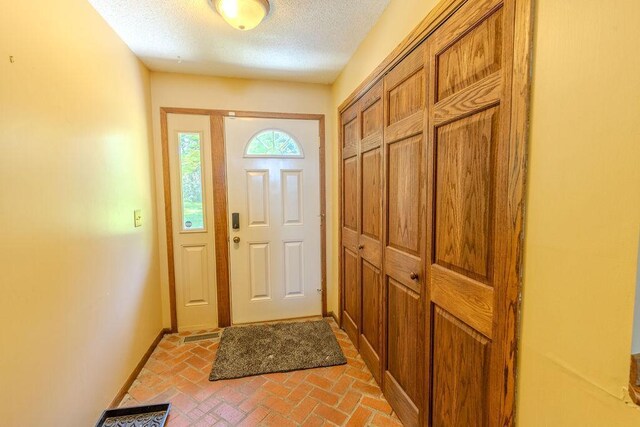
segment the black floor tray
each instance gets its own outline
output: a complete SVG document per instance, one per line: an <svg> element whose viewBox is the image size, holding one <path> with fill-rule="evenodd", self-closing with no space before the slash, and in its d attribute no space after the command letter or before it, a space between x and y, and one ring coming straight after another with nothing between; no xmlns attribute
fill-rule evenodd
<svg viewBox="0 0 640 427"><path fill-rule="evenodd" d="M149 405L105 410L95 427L164 427L171 407L171 403L162 403L164 404Z"/></svg>

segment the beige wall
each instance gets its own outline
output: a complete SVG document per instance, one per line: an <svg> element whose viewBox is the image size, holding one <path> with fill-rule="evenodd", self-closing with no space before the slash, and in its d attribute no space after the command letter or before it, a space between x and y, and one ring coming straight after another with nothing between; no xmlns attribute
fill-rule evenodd
<svg viewBox="0 0 640 427"><path fill-rule="evenodd" d="M0 0L0 291L0 424L8 426L64 425L85 427L94 424L102 410L109 404L161 329L160 295L149 108L149 73L85 0L60 0L51 5L27 1ZM145 222L142 228L133 228L133 209L142 208Z"/></svg>
<svg viewBox="0 0 640 427"><path fill-rule="evenodd" d="M536 1L534 83L527 183L528 187L522 326L520 344L518 399L518 424L524 426L631 426L640 423L640 409L627 403L624 388L628 381L629 359L640 218L640 59L640 29L635 18L640 15L640 3L635 0L623 0L610 7L597 0ZM435 2L393 0L381 19L360 47L332 88L334 110L431 8Z"/></svg>
<svg viewBox="0 0 640 427"><path fill-rule="evenodd" d="M640 426L640 408L625 405L631 343L640 215L640 59L636 53L640 51L640 1L622 0L610 4L595 0L540 0L536 6L535 54L528 169L528 187L519 388L519 419L521 425L576 426Z"/></svg>
<svg viewBox="0 0 640 427"><path fill-rule="evenodd" d="M180 74L151 72L152 111L154 136L157 186L156 191L158 199L158 228L162 274L163 320L165 326L170 326L170 321L166 241L162 171L160 120L160 107L175 107L274 112L323 114L326 116L326 130L335 129L331 105L330 87L326 85L211 77ZM337 271L336 263L338 255L334 252L336 233L330 216L328 222L327 267L328 271ZM335 191L332 186L333 157L328 156L326 164L327 170L327 212L333 212L334 208ZM327 284L329 301L337 300L337 283L329 278ZM334 144L331 132L326 132L326 149L329 154Z"/></svg>

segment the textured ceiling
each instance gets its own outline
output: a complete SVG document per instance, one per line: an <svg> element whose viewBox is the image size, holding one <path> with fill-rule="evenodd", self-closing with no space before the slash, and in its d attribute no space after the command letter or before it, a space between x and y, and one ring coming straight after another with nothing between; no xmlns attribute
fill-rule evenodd
<svg viewBox="0 0 640 427"><path fill-rule="evenodd" d="M271 11L262 24L252 31L243 32L233 29L210 7L206 0L88 0L140 59L152 70L247 78L261 78L322 83L332 83L388 4L390 0L270 0Z"/></svg>

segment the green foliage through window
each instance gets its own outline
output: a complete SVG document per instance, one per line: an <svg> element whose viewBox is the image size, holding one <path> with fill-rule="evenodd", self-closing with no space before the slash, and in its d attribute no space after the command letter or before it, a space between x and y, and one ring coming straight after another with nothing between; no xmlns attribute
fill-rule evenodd
<svg viewBox="0 0 640 427"><path fill-rule="evenodd" d="M182 228L185 230L204 229L203 193L202 188L201 139L199 133L179 133L179 150L182 196L182 203L183 221Z"/></svg>
<svg viewBox="0 0 640 427"><path fill-rule="evenodd" d="M254 136L247 146L245 151L245 155L251 157L299 157L303 157L302 150L296 141L288 134L282 131L276 130L265 130Z"/></svg>

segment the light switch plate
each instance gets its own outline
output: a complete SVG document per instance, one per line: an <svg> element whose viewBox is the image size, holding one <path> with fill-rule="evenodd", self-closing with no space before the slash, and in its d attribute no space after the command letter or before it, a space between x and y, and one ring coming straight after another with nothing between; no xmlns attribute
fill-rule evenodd
<svg viewBox="0 0 640 427"><path fill-rule="evenodd" d="M141 209L137 209L135 210L134 211L134 227L141 227L142 225L142 218Z"/></svg>

